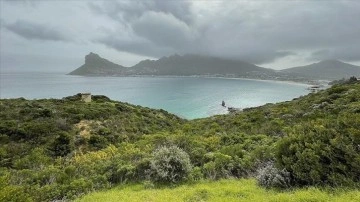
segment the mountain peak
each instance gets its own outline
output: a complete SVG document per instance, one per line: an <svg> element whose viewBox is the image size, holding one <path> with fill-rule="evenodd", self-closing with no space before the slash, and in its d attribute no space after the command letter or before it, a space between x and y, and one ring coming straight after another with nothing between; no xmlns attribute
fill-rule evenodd
<svg viewBox="0 0 360 202"><path fill-rule="evenodd" d="M301 76L308 78L317 79L322 79L331 80L344 78L348 78L352 76L359 76L360 74L360 67L355 65L350 64L334 59L327 59L329 60L324 60L319 62L304 66L295 67L283 70L289 73L294 73Z"/></svg>
<svg viewBox="0 0 360 202"><path fill-rule="evenodd" d="M84 57L100 57L98 54L91 52L89 54Z"/></svg>
<svg viewBox="0 0 360 202"><path fill-rule="evenodd" d="M85 56L85 64L91 62L95 60L101 59L101 57L99 55L92 52L89 53L89 54Z"/></svg>
<svg viewBox="0 0 360 202"><path fill-rule="evenodd" d="M323 60L319 62L317 63L319 64L329 64L338 63L342 63L344 62L334 59L325 59L327 60Z"/></svg>
<svg viewBox="0 0 360 202"><path fill-rule="evenodd" d="M71 75L101 75L105 74L112 75L120 75L124 69L125 67L122 66L109 61L101 57L98 54L91 52L89 54L85 56L85 64L80 67L69 73Z"/></svg>

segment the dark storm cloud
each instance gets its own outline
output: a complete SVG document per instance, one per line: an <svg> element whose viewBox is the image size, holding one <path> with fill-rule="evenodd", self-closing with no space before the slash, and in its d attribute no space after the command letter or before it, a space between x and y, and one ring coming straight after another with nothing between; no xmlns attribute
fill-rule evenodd
<svg viewBox="0 0 360 202"><path fill-rule="evenodd" d="M136 54L144 55L157 58L168 55L176 51L175 49L155 45L150 41L141 39L135 40L124 40L121 38L114 36L112 37L108 37L96 40L95 42L101 43L108 47L121 51L123 51Z"/></svg>
<svg viewBox="0 0 360 202"><path fill-rule="evenodd" d="M134 1L125 1L121 0L119 1L106 1L99 5L93 2L89 3L89 7L96 13L103 14L108 16L113 19L122 21L126 23L134 19L140 17L144 13L150 11L159 12L173 15L178 19L189 24L192 20L191 5L190 1L166 1L162 0Z"/></svg>
<svg viewBox="0 0 360 202"><path fill-rule="evenodd" d="M93 51L111 59L125 57L134 63L145 57L151 57L156 58L173 54L196 54L243 60L257 64L281 69L291 63L309 63L315 60L330 59L337 59L350 62L360 62L360 1L334 0L319 1L311 0L292 1L278 0L193 1L169 0L128 0L110 1L106 0L88 1L33 1L29 0L15 1L0 1L1 5L1 50L3 55L5 51L16 53L32 54L35 49L39 55L53 54L61 50L66 54L70 52L80 55ZM52 43L52 46L46 46L43 41L64 41L68 43Z"/></svg>
<svg viewBox="0 0 360 202"><path fill-rule="evenodd" d="M28 21L20 20L19 20L14 23L10 24L3 23L5 28L10 31L24 38L32 40L35 39L39 40L60 41L66 41L68 40L61 32L43 24L33 23Z"/></svg>
<svg viewBox="0 0 360 202"><path fill-rule="evenodd" d="M205 2L197 8L188 1L120 1L118 2L104 2L104 4L92 4L93 10L95 7L98 13L105 14L128 29L120 31L131 33L135 38L145 39L138 41L128 41L127 46L121 45L115 41L108 42L117 38L110 34L97 41L106 42L107 46L112 47L120 51L127 51L133 42L132 52L147 56L168 55L170 50L174 53L194 53L236 58L259 64L268 63L291 55L295 55L299 52L314 52L325 49L329 52L323 56L353 61L360 60L360 55L356 47L360 47L360 22L360 3L355 1L247 1ZM318 54L314 53L309 59L314 59ZM352 45L356 48L347 48Z"/></svg>
<svg viewBox="0 0 360 202"><path fill-rule="evenodd" d="M109 47L113 48L120 51L125 51L137 54L154 57L159 57L175 53L187 53L192 51L188 50L189 46L196 38L196 34L189 25L193 19L189 1L168 1L154 0L152 1L111 1L100 4L90 3L89 6L96 13L107 16L119 23L119 30L127 36L132 34L132 37L120 38L118 32L111 33L106 36L96 40L96 41L104 44Z"/></svg>
<svg viewBox="0 0 360 202"><path fill-rule="evenodd" d="M156 45L166 47L172 47L180 50L191 44L187 44L194 38L192 31L187 24L179 20L172 15L163 13L153 12L146 12L132 24L132 28L137 35L147 39L154 43Z"/></svg>

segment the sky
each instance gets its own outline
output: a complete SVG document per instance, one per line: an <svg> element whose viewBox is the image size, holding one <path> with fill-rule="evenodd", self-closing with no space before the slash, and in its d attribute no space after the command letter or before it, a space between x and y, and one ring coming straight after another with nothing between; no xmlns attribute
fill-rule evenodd
<svg viewBox="0 0 360 202"><path fill-rule="evenodd" d="M192 1L168 0L116 1L104 0L0 0L0 70L11 71L48 71L69 72L84 64L84 56L91 52L98 53L101 57L125 66L132 66L144 59L155 59L175 54L199 54L246 61L267 68L280 69L309 64L328 59L336 59L360 66L360 0L256 0L240 1L196 0Z"/></svg>

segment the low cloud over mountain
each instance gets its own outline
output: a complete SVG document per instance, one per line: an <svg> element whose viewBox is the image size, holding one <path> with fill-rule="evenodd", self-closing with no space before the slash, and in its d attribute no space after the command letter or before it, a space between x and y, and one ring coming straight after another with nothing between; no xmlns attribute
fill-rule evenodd
<svg viewBox="0 0 360 202"><path fill-rule="evenodd" d="M296 1L166 1L159 0L139 1L103 1L37 1L33 3L26 1L1 1L1 21L2 26L1 33L2 55L17 53L27 55L35 54L42 55L60 55L75 56L80 58L92 49L113 60L120 55L127 59L128 65L133 65L140 59L149 58L153 59L176 54L195 54L213 56L223 58L241 60L276 69L306 64L325 59L335 59L360 64L360 25L358 21L360 17L360 1L314 1L310 0ZM46 40L46 45L41 42Z"/></svg>

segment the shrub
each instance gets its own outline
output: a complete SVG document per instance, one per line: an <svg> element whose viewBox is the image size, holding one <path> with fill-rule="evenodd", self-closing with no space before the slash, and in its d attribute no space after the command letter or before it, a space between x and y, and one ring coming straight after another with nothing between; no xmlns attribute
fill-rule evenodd
<svg viewBox="0 0 360 202"><path fill-rule="evenodd" d="M45 151L41 148L36 148L29 152L29 154L22 158L14 160L14 164L13 166L17 169L29 169L40 170L44 167L48 166L50 164L51 160L51 158L45 154Z"/></svg>
<svg viewBox="0 0 360 202"><path fill-rule="evenodd" d="M273 187L280 188L286 188L290 186L290 173L285 170L286 169L281 170L275 167L273 162L269 161L264 164L264 166L260 167L257 171L256 179L257 179L259 185L260 185L267 188Z"/></svg>
<svg viewBox="0 0 360 202"><path fill-rule="evenodd" d="M92 135L88 141L89 144L96 149L101 149L105 148L109 144L106 138L102 136L98 135Z"/></svg>
<svg viewBox="0 0 360 202"><path fill-rule="evenodd" d="M211 152L207 154L204 157L210 161L203 165L203 170L206 177L212 179L227 178L232 177L232 171L234 167L234 164L233 159L231 156L223 154L219 152L215 152L213 153Z"/></svg>
<svg viewBox="0 0 360 202"><path fill-rule="evenodd" d="M202 179L203 179L203 175L202 171L200 167L194 167L192 170L191 174L190 175L191 180L194 181L198 181Z"/></svg>
<svg viewBox="0 0 360 202"><path fill-rule="evenodd" d="M30 196L30 195L26 193L24 188L20 186L16 186L10 185L12 186L7 186L1 189L0 196L0 200L2 201L21 202L32 202L33 200Z"/></svg>
<svg viewBox="0 0 360 202"><path fill-rule="evenodd" d="M55 156L65 156L71 152L74 148L72 137L69 134L65 133L60 133L60 135L56 138L52 144L49 149L53 154Z"/></svg>
<svg viewBox="0 0 360 202"><path fill-rule="evenodd" d="M129 164L125 164L124 162L119 162L121 163L115 163L115 165L112 165L113 171L112 169L111 175L109 181L113 183L125 183L127 180L132 179L134 178L135 172L135 168L133 165Z"/></svg>
<svg viewBox="0 0 360 202"><path fill-rule="evenodd" d="M187 179L192 171L192 166L188 154L177 146L171 146L169 147L163 146L153 152L152 157L150 161L150 174L151 180L155 182L166 183L176 183Z"/></svg>
<svg viewBox="0 0 360 202"><path fill-rule="evenodd" d="M98 102L109 102L112 100L106 96L102 95L93 95L92 98L93 101Z"/></svg>
<svg viewBox="0 0 360 202"><path fill-rule="evenodd" d="M360 155L359 151L360 139L356 139L356 135L358 130L350 126L352 120L345 119L347 125L343 126L340 121L333 123L337 128L346 127L348 131L354 131L351 133L346 132L340 133L332 128L336 128L328 123L327 127L316 125L304 125L295 127L293 132L287 137L280 140L277 145L276 159L278 163L290 172L296 184L301 185L317 185L326 184L334 186L345 185L360 181Z"/></svg>
<svg viewBox="0 0 360 202"><path fill-rule="evenodd" d="M344 93L342 92L347 91L347 88L344 86L342 86L338 85L340 86L335 86L329 89L329 92L328 90L329 95L331 95L335 93L339 93L338 94L340 93Z"/></svg>

